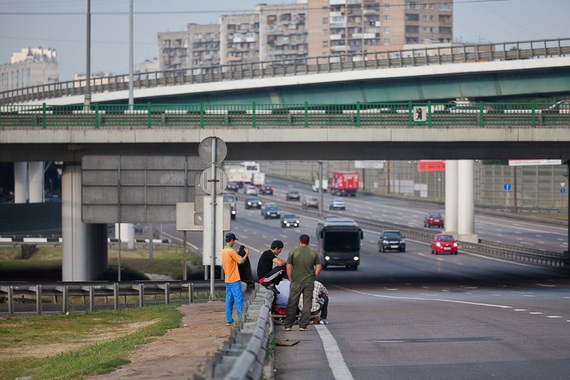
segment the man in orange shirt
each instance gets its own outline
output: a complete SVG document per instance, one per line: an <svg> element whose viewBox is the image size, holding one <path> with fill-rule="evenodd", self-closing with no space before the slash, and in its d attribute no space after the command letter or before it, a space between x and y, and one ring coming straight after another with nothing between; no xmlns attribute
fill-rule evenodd
<svg viewBox="0 0 570 380"><path fill-rule="evenodd" d="M245 254L242 258L233 248L236 240L238 240L234 234L230 232L225 235L226 245L222 251L222 264L225 275L226 297L226 325L230 326L233 322L233 306L235 305L239 321L241 318L243 303L243 297L241 289L241 282L238 265L244 263L248 256L248 249L245 249Z"/></svg>

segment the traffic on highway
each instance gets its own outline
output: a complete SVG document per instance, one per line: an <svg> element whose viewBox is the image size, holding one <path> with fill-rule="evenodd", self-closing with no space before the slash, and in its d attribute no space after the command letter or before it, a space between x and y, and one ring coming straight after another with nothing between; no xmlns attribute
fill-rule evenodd
<svg viewBox="0 0 570 380"><path fill-rule="evenodd" d="M306 333L295 327L289 332L275 325L275 338L284 345L277 347L275 379L281 380L294 378L315 379L410 379L454 379L458 377L473 379L496 377L539 378L564 378L570 369L570 280L563 270L512 262L462 251L433 254L430 244L403 237L404 248L381 250L381 232L362 229L358 266L332 265L321 272L319 279L329 291L328 325L310 325ZM285 246L280 257L286 259L289 251L298 245L299 234L306 233L311 237L310 246L316 249L319 243L318 226L323 220L315 209L301 206L298 201L288 198L296 191L301 198L318 197L310 185L279 178L266 178L266 183L273 187L273 195L257 195L261 203L276 203L283 214L295 214L299 226L283 226L281 219L265 219L258 208L246 208L246 194L237 191L237 218L231 222L231 229L249 249L253 271L262 252L268 249L273 240L282 240ZM562 253L569 248L564 227L476 213L474 230L482 239ZM423 228L424 218L431 213L445 214L442 205L368 196L362 192L353 197L343 197L345 210L323 208L323 214L357 219L363 217L393 222L405 227ZM200 251L201 233L191 233L190 241ZM443 234L442 228L426 226L426 230L435 234ZM323 205L336 198L325 192L323 196Z"/></svg>

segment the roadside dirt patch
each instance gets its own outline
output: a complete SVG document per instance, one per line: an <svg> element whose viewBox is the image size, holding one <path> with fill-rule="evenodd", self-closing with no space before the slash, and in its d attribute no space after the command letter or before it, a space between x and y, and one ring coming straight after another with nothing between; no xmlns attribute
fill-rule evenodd
<svg viewBox="0 0 570 380"><path fill-rule="evenodd" d="M225 326L225 304L222 300L205 303L197 303L180 306L179 309L183 314L182 322L180 327L169 331L164 335L135 351L127 358L132 362L111 373L89 377L90 380L104 380L133 379L140 380L166 378L170 380L185 380L193 378L193 373L200 373L204 371L207 359L223 346L223 342L229 338L230 327Z"/></svg>

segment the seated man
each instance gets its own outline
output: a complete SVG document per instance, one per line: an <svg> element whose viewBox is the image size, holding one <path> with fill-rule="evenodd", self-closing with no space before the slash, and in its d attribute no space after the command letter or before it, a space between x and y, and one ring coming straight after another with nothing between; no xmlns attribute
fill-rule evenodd
<svg viewBox="0 0 570 380"><path fill-rule="evenodd" d="M276 287L279 292L276 296L275 306L281 309L286 309L288 301L290 290L290 282L287 277L286 272L282 280L276 286Z"/></svg>
<svg viewBox="0 0 570 380"><path fill-rule="evenodd" d="M314 281L313 299L312 300L311 315L316 315L320 313L321 324L327 324L329 323L327 319L328 313L328 300L329 302L328 292L324 285L318 281ZM299 302L299 309L302 310L302 306L303 298L302 293Z"/></svg>

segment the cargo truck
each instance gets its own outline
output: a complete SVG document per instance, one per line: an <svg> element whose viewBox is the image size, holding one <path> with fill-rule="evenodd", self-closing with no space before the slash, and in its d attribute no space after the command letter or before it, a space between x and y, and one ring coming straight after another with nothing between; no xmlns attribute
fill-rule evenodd
<svg viewBox="0 0 570 380"><path fill-rule="evenodd" d="M318 178L312 186L312 190L315 192L318 192L319 190L319 181ZM322 181L322 188L324 192L326 192L328 188L328 180L324 179Z"/></svg>
<svg viewBox="0 0 570 380"><path fill-rule="evenodd" d="M357 191L359 187L359 172L332 172L331 180L329 186L331 195L346 196L355 196Z"/></svg>

